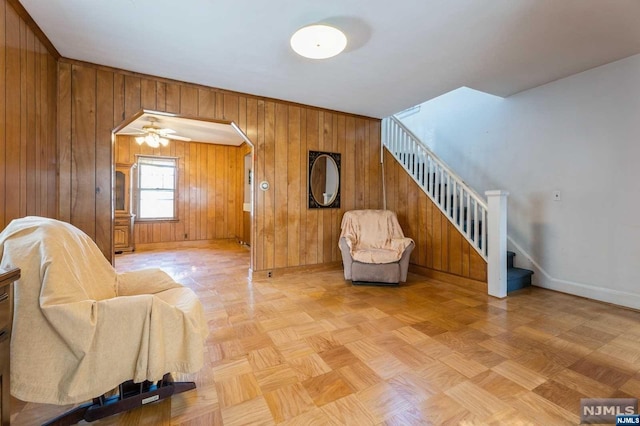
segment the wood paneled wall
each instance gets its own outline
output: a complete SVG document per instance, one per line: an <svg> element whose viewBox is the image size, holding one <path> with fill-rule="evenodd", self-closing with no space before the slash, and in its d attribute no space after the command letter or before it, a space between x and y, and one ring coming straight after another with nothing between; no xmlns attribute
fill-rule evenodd
<svg viewBox="0 0 640 426"><path fill-rule="evenodd" d="M57 88L56 59L28 26L26 22L6 0L0 0L0 229L4 228L12 219L29 215L56 217L57 211L56 196L57 185L56 166L56 92Z"/></svg>
<svg viewBox="0 0 640 426"><path fill-rule="evenodd" d="M469 244L447 218L420 188L417 184L385 148L384 153L385 181L387 198L387 208L396 212L405 235L414 239L416 246L411 256L411 264L425 269L456 275L461 277L483 282L487 280L486 262Z"/></svg>
<svg viewBox="0 0 640 426"><path fill-rule="evenodd" d="M268 181L271 189L264 191L254 189L254 203L252 239L252 270L259 271L339 261L338 240L342 213L351 208L381 208L381 170L379 158L380 128L379 120L200 86L65 60L59 62L59 95L58 118L60 177L60 217L83 229L95 240L107 257L111 258L111 129L143 108L180 114L185 116L231 120L238 124L254 145L254 182ZM308 210L307 205L307 150L322 150L342 153L341 209Z"/></svg>
<svg viewBox="0 0 640 426"><path fill-rule="evenodd" d="M240 147L193 142L171 141L167 147L152 148L147 145L138 145L132 136L116 136L115 159L116 163L134 164L137 160L136 155L178 157L178 222L136 223L134 227L135 244L221 239L238 237L242 235L243 174L244 156L249 148L244 144Z"/></svg>
<svg viewBox="0 0 640 426"><path fill-rule="evenodd" d="M143 108L195 117L234 120L254 144L253 183L265 180L272 184L268 191L254 190L252 245L254 271L340 261L337 245L341 216L347 209L382 208L381 171L379 162L380 120L368 118L127 72L58 58L49 41L37 35L12 5L14 1L0 0L0 186L0 226L4 227L11 219L28 215L56 217L74 224L90 235L110 260L112 245L112 129ZM406 234L417 240L411 263L421 267L486 282L486 264L392 158L385 154L388 209L396 210ZM242 158L251 147L236 150L236 160L208 148L175 144L169 155L198 158L196 167L189 166L188 180L181 184L181 192L190 199L210 200L210 193L202 189L202 183L218 182L223 172L218 166L211 176L210 161L237 165L223 171L234 183L236 190L213 196L217 206L214 212L201 207L184 206L184 223L137 226L136 235L138 242L180 241L186 232L190 239L205 239L242 235ZM342 153L341 209L307 209L307 153L310 149ZM220 220L218 203L226 205L227 212ZM120 163L131 150L115 153Z"/></svg>

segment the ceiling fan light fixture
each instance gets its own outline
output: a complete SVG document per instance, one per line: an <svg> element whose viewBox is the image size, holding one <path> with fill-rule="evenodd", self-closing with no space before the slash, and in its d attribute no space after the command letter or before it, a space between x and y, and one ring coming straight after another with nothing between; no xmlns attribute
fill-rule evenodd
<svg viewBox="0 0 640 426"><path fill-rule="evenodd" d="M144 136L135 137L135 140L138 145L142 145L144 143L153 148L157 148L161 145L165 147L169 145L169 139L162 137L156 133L148 133Z"/></svg>
<svg viewBox="0 0 640 426"><path fill-rule="evenodd" d="M312 59L326 59L337 55L345 49L347 44L347 39L344 33L340 30L332 26L321 24L316 24L307 26L301 28L294 33L290 40L290 44L293 50L298 54L304 57Z"/></svg>

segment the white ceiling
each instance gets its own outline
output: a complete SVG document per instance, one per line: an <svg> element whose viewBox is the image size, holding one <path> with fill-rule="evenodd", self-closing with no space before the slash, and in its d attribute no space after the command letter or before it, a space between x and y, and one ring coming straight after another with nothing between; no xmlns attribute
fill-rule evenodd
<svg viewBox="0 0 640 426"><path fill-rule="evenodd" d="M152 124L161 128L176 131L172 135L187 137L196 142L238 146L243 143L245 139L238 129L227 123L177 117L170 114L145 111L142 115L115 133L118 134L139 134L144 126Z"/></svg>
<svg viewBox="0 0 640 426"><path fill-rule="evenodd" d="M195 0L167 1L145 0L19 0L60 52L65 57L173 79L381 118L463 86L501 96L506 96L640 52L640 0L399 0L394 2L387 0ZM300 27L312 23L327 23L342 28L349 40L347 49L339 56L326 60L311 60L298 57L289 46L289 37Z"/></svg>

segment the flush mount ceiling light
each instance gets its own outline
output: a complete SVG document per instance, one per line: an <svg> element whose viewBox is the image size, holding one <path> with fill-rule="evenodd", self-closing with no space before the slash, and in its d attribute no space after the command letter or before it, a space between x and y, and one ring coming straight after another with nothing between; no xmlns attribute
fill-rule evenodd
<svg viewBox="0 0 640 426"><path fill-rule="evenodd" d="M343 51L347 44L347 39L344 33L337 28L326 25L317 24L304 27L295 32L291 38L290 43L293 50L301 56L312 59L326 59L337 55Z"/></svg>

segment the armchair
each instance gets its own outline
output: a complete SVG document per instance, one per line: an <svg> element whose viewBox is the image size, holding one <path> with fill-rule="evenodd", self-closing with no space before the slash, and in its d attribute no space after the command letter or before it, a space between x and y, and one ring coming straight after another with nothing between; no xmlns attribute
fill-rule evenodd
<svg viewBox="0 0 640 426"><path fill-rule="evenodd" d="M84 419L90 421L170 396L174 393L195 388L195 383L174 383L168 373L175 372L192 373L200 369L203 363L204 340L208 331L201 304L193 291L179 284L158 268L117 274L91 239L80 230L67 223L38 217L15 219L0 233L0 267L21 267L21 277L15 284L14 320L11 341L11 393L23 401L64 405L93 399L93 403L82 405L57 424L69 424ZM104 394L117 387L120 395L107 401Z"/></svg>
<svg viewBox="0 0 640 426"><path fill-rule="evenodd" d="M345 213L342 220L339 246L342 254L345 280L351 280L354 284L369 283L378 283L384 285L395 285L406 281L410 255L415 245L414 240L405 237L394 212L387 210L353 210Z"/></svg>

